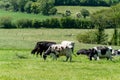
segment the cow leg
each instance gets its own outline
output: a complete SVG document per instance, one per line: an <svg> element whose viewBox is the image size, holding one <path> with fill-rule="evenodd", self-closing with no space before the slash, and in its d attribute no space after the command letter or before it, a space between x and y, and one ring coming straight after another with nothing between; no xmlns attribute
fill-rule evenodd
<svg viewBox="0 0 120 80"><path fill-rule="evenodd" d="M53 53L51 53L51 57L53 57L53 60L57 60L57 55L56 55Z"/></svg>
<svg viewBox="0 0 120 80"><path fill-rule="evenodd" d="M108 56L110 57L106 57L108 61L110 59L112 62L112 56Z"/></svg>
<svg viewBox="0 0 120 80"><path fill-rule="evenodd" d="M109 57L105 57L107 58L108 61L109 59Z"/></svg>
<svg viewBox="0 0 120 80"><path fill-rule="evenodd" d="M40 55L42 58L42 54L43 50L41 51L39 50Z"/></svg>
<svg viewBox="0 0 120 80"><path fill-rule="evenodd" d="M69 57L70 56L66 56L66 61L68 61Z"/></svg>
<svg viewBox="0 0 120 80"><path fill-rule="evenodd" d="M94 55L94 59L96 60L100 57L97 57L97 55Z"/></svg>
<svg viewBox="0 0 120 80"><path fill-rule="evenodd" d="M38 57L39 51L37 51L36 57Z"/></svg>
<svg viewBox="0 0 120 80"><path fill-rule="evenodd" d="M72 60L72 56L70 56L70 63Z"/></svg>
<svg viewBox="0 0 120 80"><path fill-rule="evenodd" d="M92 59L93 55L91 54L89 54L89 56L90 62Z"/></svg>

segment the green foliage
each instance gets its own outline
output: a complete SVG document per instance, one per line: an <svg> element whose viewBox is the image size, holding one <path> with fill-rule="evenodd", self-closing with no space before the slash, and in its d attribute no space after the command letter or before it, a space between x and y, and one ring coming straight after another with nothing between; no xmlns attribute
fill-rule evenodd
<svg viewBox="0 0 120 80"><path fill-rule="evenodd" d="M32 28L40 28L42 26L42 22L39 20L34 19L33 21L32 19Z"/></svg>
<svg viewBox="0 0 120 80"><path fill-rule="evenodd" d="M32 12L31 9L32 1L28 1L24 7L24 9L27 13L31 13Z"/></svg>
<svg viewBox="0 0 120 80"><path fill-rule="evenodd" d="M97 32L95 31L86 31L88 32L80 33L76 36L78 42L87 43L92 44L96 44L97 42L97 34L96 36Z"/></svg>
<svg viewBox="0 0 120 80"><path fill-rule="evenodd" d="M110 42L109 40L109 44L118 45L119 45L119 40L118 39L119 35L118 37L119 33L119 30L118 30L120 23L120 13L119 15L120 11L120 7L119 9L120 5L119 3L118 5L110 7L112 8L107 10L102 10L92 15L92 19L93 23L95 23L99 28L98 27L99 31L98 41L99 40L98 42L100 42L100 39L102 39L100 35L104 35L104 33L103 30L104 32L103 28L114 28L114 30L113 37L112 35Z"/></svg>
<svg viewBox="0 0 120 80"><path fill-rule="evenodd" d="M32 20L28 19L19 19L21 20L17 20L15 25L16 25L17 28L31 28L32 26Z"/></svg>
<svg viewBox="0 0 120 80"><path fill-rule="evenodd" d="M50 14L48 15L55 15L57 13L57 9L55 8L51 8L48 13Z"/></svg>
<svg viewBox="0 0 120 80"><path fill-rule="evenodd" d="M110 6L118 3L120 1L118 0L55 0L55 5L74 5L87 6Z"/></svg>
<svg viewBox="0 0 120 80"><path fill-rule="evenodd" d="M85 18L90 15L89 11L87 9L83 9L79 12L81 12L81 15Z"/></svg>
<svg viewBox="0 0 120 80"><path fill-rule="evenodd" d="M3 16L5 17L0 17L0 26L3 28L13 28L12 22L12 18L9 16Z"/></svg>
<svg viewBox="0 0 120 80"><path fill-rule="evenodd" d="M40 13L40 8L38 7L40 7L39 3L35 2L34 1L31 5L31 12L35 13L36 14Z"/></svg>

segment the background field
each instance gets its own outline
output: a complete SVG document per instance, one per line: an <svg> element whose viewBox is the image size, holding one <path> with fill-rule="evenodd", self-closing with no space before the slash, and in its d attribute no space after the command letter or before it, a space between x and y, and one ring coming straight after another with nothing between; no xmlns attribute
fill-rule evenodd
<svg viewBox="0 0 120 80"><path fill-rule="evenodd" d="M86 6L88 7L82 6L58 6L56 7L58 11L58 13L65 13L66 10L70 10L72 14L71 14L74 18L76 15L76 13L80 13L80 10L85 9L87 9L90 13L91 14L92 14L103 9L109 9L111 7L101 7L103 6L99 7L101 6L97 7L90 7Z"/></svg>
<svg viewBox="0 0 120 80"><path fill-rule="evenodd" d="M58 18L62 17L62 16L58 14L53 16L45 16L41 14L30 14L19 12L5 11L0 9L0 17L7 16L12 18L14 22L15 21L20 19L24 19L22 18L27 19L31 19L44 20L50 18ZM91 14L97 11L104 9L108 9L111 7L90 7L76 6L56 6L56 7L58 11L58 13L60 13L64 14L66 10L70 10L72 14L71 15L71 16L76 17L76 13L80 12L81 9L87 9Z"/></svg>
<svg viewBox="0 0 120 80"><path fill-rule="evenodd" d="M71 62L63 62L64 59L65 61L65 57L60 57L57 61L53 61L52 58L48 57L47 61L44 61L42 58L34 56L30 54L31 51L34 47L36 42L39 41L45 40L50 41L55 41L58 43L59 43L64 40L70 40L75 41L75 49L74 53L76 53L76 51L82 48L90 48L94 46L96 46L96 44L88 44L78 43L76 39L76 35L79 33L82 33L89 30L75 29L46 29L42 28L44 29L0 29L0 80L119 80L120 78L119 73L120 75L120 59L118 55L118 57L114 57L113 61L108 61L105 59L104 59L97 61L89 61L87 57L85 56L76 56L78 57L73 56L73 61ZM110 29L107 29L106 32L110 34L108 35L111 36L111 33L114 31ZM111 46L115 49L117 49L120 47L118 46Z"/></svg>

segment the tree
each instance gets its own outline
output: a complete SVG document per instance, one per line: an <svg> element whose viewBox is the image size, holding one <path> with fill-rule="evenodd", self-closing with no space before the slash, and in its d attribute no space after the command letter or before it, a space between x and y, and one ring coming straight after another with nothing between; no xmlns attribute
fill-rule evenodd
<svg viewBox="0 0 120 80"><path fill-rule="evenodd" d="M27 13L31 13L32 11L31 10L31 6L33 2L32 1L28 1L24 7L24 9Z"/></svg>
<svg viewBox="0 0 120 80"><path fill-rule="evenodd" d="M108 39L108 35L106 34L105 33L105 29L104 31L106 24L106 20L104 16L98 15L94 15L94 18L92 20L95 25L95 26L97 30L97 34L96 32L97 38L97 44L107 44Z"/></svg>
<svg viewBox="0 0 120 80"><path fill-rule="evenodd" d="M85 18L90 15L89 11L86 9L82 9L81 11L81 15Z"/></svg>
<svg viewBox="0 0 120 80"><path fill-rule="evenodd" d="M31 5L31 11L36 14L40 13L41 9L40 11L40 4L37 2L33 2Z"/></svg>
<svg viewBox="0 0 120 80"><path fill-rule="evenodd" d="M53 7L53 8L50 9L49 12L50 15L55 15L57 13L57 9Z"/></svg>
<svg viewBox="0 0 120 80"><path fill-rule="evenodd" d="M18 11L19 10L19 6L17 0L10 0L10 2L13 7L13 11Z"/></svg>

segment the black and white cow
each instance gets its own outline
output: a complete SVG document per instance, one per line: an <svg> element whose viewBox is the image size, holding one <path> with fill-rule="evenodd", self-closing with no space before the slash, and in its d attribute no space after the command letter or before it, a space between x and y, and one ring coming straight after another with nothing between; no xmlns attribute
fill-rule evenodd
<svg viewBox="0 0 120 80"><path fill-rule="evenodd" d="M91 54L91 49L81 49L79 50L78 50L76 54L79 55L85 55L89 56L90 52Z"/></svg>
<svg viewBox="0 0 120 80"><path fill-rule="evenodd" d="M46 41L39 41L41 42L37 42L34 48L31 52L31 54L35 54L38 56L39 53L42 58L42 53L46 51L51 45L56 44L56 42ZM36 53L37 53L38 54L36 54Z"/></svg>
<svg viewBox="0 0 120 80"><path fill-rule="evenodd" d="M52 53L54 53L55 56L56 54L56 58L62 56L66 56L66 61L68 61L69 57L71 62L72 60L72 48L71 50L72 46L67 45L69 46L61 44L53 44L55 45L51 45L44 54L43 57L45 61L47 56L48 55Z"/></svg>
<svg viewBox="0 0 120 80"><path fill-rule="evenodd" d="M62 41L61 43L62 45L71 46L72 52L74 52L74 50L75 42L73 41Z"/></svg>
<svg viewBox="0 0 120 80"><path fill-rule="evenodd" d="M111 55L115 56L119 56L120 54L120 49L116 50L113 50L113 54Z"/></svg>
<svg viewBox="0 0 120 80"><path fill-rule="evenodd" d="M91 61L93 57L95 60L96 60L100 58L107 58L108 61L108 59L112 60L112 48L111 47L101 46L97 46L99 47L95 47L91 49L91 52L89 56L89 57Z"/></svg>

